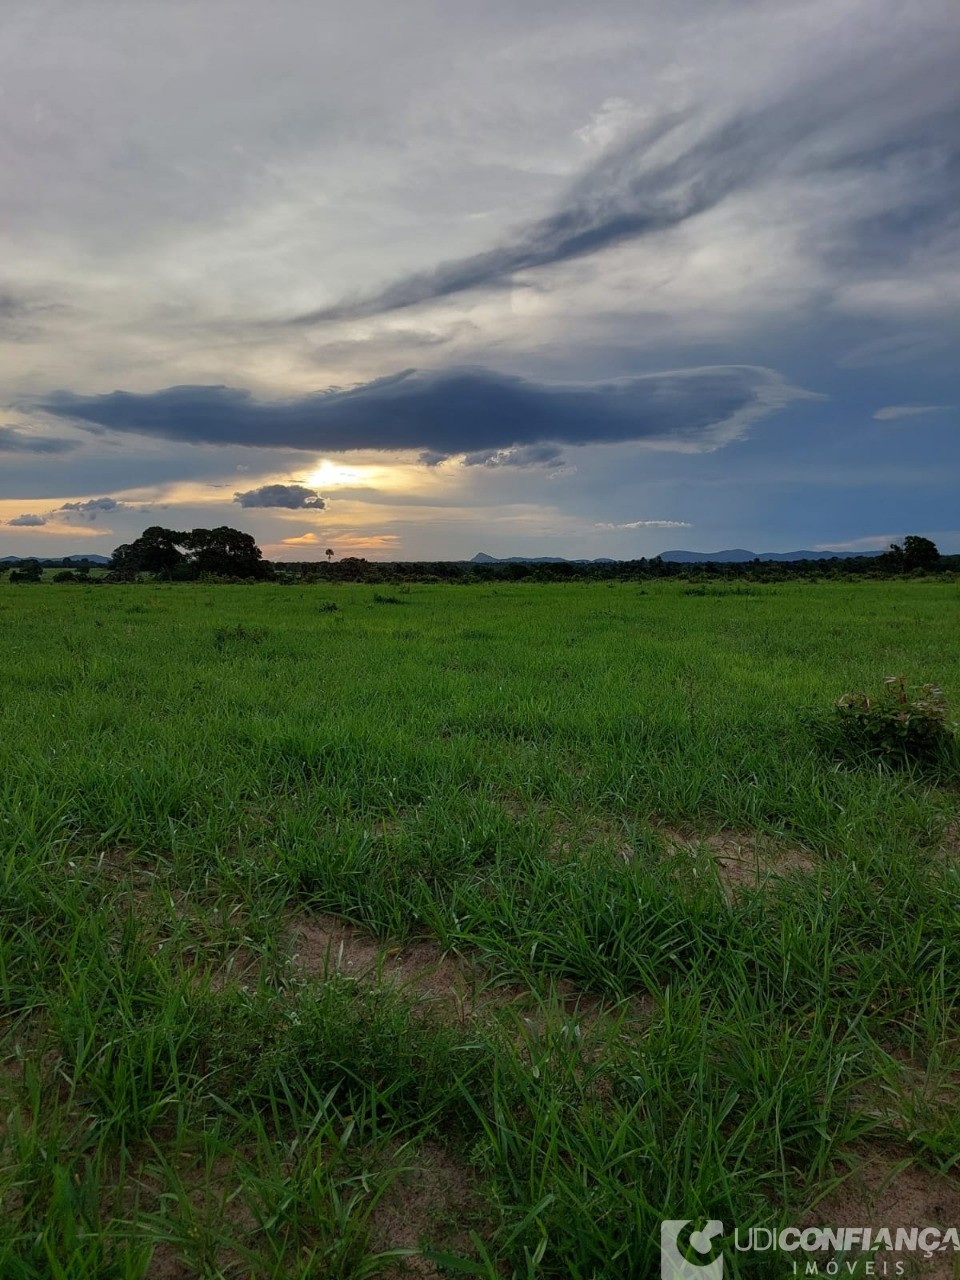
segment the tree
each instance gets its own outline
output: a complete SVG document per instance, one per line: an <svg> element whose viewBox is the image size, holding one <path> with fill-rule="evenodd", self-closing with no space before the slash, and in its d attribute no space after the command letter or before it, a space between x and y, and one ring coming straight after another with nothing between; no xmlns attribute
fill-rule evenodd
<svg viewBox="0 0 960 1280"><path fill-rule="evenodd" d="M186 563L187 558L181 548L187 535L158 526L150 526L131 544L123 544L114 551L109 566L111 571L127 575L146 572L169 577L174 570Z"/></svg>
<svg viewBox="0 0 960 1280"><path fill-rule="evenodd" d="M327 563L332 563L335 553L333 549L327 548L324 554L329 562Z"/></svg>
<svg viewBox="0 0 960 1280"><path fill-rule="evenodd" d="M880 555L879 561L883 568L892 573L902 573L904 568L904 554L902 545L894 542L890 544L887 550Z"/></svg>
<svg viewBox="0 0 960 1280"><path fill-rule="evenodd" d="M935 543L930 539L916 535L909 535L904 539L903 552L904 570L908 572L915 570L928 571L936 567L940 559L940 553Z"/></svg>
<svg viewBox="0 0 960 1280"><path fill-rule="evenodd" d="M184 534L158 526L150 526L134 544L142 571L158 574L168 574L185 562L186 557L181 549L185 538Z"/></svg>
<svg viewBox="0 0 960 1280"><path fill-rule="evenodd" d="M251 535L226 526L220 526L214 529L194 529L189 534L180 535L182 544L187 549L190 563L198 575L207 574L230 577L261 579L272 577L272 569L262 560L262 552Z"/></svg>
<svg viewBox="0 0 960 1280"><path fill-rule="evenodd" d="M110 571L124 577L146 572L165 578L197 577L206 574L229 577L263 579L272 577L272 569L262 559L262 554L252 536L226 526L182 532L152 526L131 544L123 544L114 551L110 563Z"/></svg>
<svg viewBox="0 0 960 1280"><path fill-rule="evenodd" d="M927 571L936 568L940 558L939 550L931 540L918 535L907 535L901 543L891 543L887 551L882 554L880 561L887 570L894 573L904 573L916 570Z"/></svg>

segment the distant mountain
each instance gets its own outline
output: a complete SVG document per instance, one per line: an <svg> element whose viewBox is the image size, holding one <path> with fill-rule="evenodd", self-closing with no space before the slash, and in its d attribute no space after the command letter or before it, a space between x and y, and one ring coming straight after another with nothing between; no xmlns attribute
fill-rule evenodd
<svg viewBox="0 0 960 1280"><path fill-rule="evenodd" d="M778 562L787 562L808 560L841 559L879 556L882 552L876 551L858 552L801 550L782 553L769 552L765 553L757 553L740 548L710 553L680 550L662 552L660 558L664 561L678 563L712 562L717 563L742 563L756 560Z"/></svg>
<svg viewBox="0 0 960 1280"><path fill-rule="evenodd" d="M56 565L72 563L86 563L97 566L106 566L111 559L99 554L84 554L50 557L45 558L41 557L8 556L0 558L0 564L17 564L29 559L36 559L40 565Z"/></svg>
<svg viewBox="0 0 960 1280"><path fill-rule="evenodd" d="M517 556L497 558L479 551L468 563L475 564L513 564L517 563L532 564L557 564L566 563L577 564L600 563L617 563L613 558L603 557L592 560L588 559L577 559L571 560L563 557L549 556L529 557Z"/></svg>
<svg viewBox="0 0 960 1280"><path fill-rule="evenodd" d="M856 552L844 551L840 552L804 550L781 553L772 552L758 553L740 548L710 553L680 550L667 551L660 554L659 558L666 562L679 563L747 563L755 560L781 562L872 557L880 555L879 551ZM503 564L518 563L541 564L561 563L584 564L618 563L615 559L609 557L569 560L559 557L526 557L518 556L499 558L480 552L468 563L479 564Z"/></svg>

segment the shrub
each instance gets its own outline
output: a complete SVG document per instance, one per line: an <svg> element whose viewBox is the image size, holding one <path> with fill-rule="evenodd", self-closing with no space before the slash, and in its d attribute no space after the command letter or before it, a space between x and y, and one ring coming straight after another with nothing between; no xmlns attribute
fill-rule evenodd
<svg viewBox="0 0 960 1280"><path fill-rule="evenodd" d="M950 719L946 697L937 685L925 684L919 688L909 686L903 675L885 677L878 695L871 696L863 692L848 693L836 700L832 716L815 718L814 726L822 743L834 756L854 761L866 758L880 758L901 766L913 763L946 763L957 756L956 724Z"/></svg>
<svg viewBox="0 0 960 1280"><path fill-rule="evenodd" d="M42 581L43 573L42 568L37 561L23 561L17 569L11 570L9 577L10 583L38 583Z"/></svg>

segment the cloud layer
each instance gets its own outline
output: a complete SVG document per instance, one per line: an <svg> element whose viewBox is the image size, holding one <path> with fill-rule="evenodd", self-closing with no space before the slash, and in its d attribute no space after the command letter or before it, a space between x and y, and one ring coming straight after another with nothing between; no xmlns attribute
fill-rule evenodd
<svg viewBox="0 0 960 1280"><path fill-rule="evenodd" d="M864 210L859 220L858 257L887 256L902 240L905 230L934 232L950 220L960 188L960 106L948 58L928 61L925 84L910 83L912 68L883 68L884 75L861 65L856 76L841 79L822 72L817 80L725 116L690 110L665 114L609 149L579 174L557 209L489 250L445 262L430 270L406 275L373 294L301 314L290 323L302 325L360 319L475 290L503 286L524 273L581 258L624 243L676 228L720 205L731 196L760 189L773 181L827 185L916 171L914 187L898 192L892 209ZM897 90L904 91L903 110L889 111Z"/></svg>
<svg viewBox="0 0 960 1280"><path fill-rule="evenodd" d="M894 421L902 418L919 416L937 412L945 407L940 405L930 405L915 404L911 405L891 405L880 408L872 415L876 421Z"/></svg>
<svg viewBox="0 0 960 1280"><path fill-rule="evenodd" d="M596 524L596 528L606 530L633 530L651 528L659 529L682 528L688 528L692 527L689 521L648 519L623 522L601 522Z"/></svg>
<svg viewBox="0 0 960 1280"><path fill-rule="evenodd" d="M752 422L808 393L790 386L773 370L747 366L716 366L673 371L605 382L580 384L542 383L477 367L431 372L407 370L346 391L337 390L278 401L257 400L246 390L224 387L186 386L143 394L117 391L100 397L60 392L36 403L35 408L78 423L185 442L273 446L310 450L425 450L428 465L454 455L467 454L474 465L524 465L557 461L556 447L635 442L684 451L709 451L742 436ZM245 505L267 505L254 497Z"/></svg>
<svg viewBox="0 0 960 1280"><path fill-rule="evenodd" d="M0 431L0 453L51 454L62 454L76 450L79 442L67 439L38 435L10 426L1 426Z"/></svg>

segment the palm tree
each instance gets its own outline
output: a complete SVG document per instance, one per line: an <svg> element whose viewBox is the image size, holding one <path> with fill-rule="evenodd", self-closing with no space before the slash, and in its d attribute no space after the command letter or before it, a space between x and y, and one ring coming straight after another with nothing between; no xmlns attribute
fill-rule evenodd
<svg viewBox="0 0 960 1280"><path fill-rule="evenodd" d="M327 558L328 562L332 562L335 553L332 548L327 548L324 554Z"/></svg>

